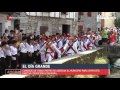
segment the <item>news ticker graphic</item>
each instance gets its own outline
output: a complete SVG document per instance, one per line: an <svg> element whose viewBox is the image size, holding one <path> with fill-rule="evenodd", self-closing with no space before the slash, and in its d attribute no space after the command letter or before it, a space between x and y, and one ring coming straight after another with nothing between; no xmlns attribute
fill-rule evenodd
<svg viewBox="0 0 120 90"><path fill-rule="evenodd" d="M108 64L22 64L21 67L23 69L106 69L110 68L110 65Z"/></svg>
<svg viewBox="0 0 120 90"><path fill-rule="evenodd" d="M90 75L88 74L97 75L109 75L110 73L110 65L108 64L23 64L22 63L21 68L20 70L15 69L17 70L7 69L7 71L6 69L7 73L11 73L15 74L16 73L24 75Z"/></svg>
<svg viewBox="0 0 120 90"><path fill-rule="evenodd" d="M21 74L21 69L5 69L5 74Z"/></svg>

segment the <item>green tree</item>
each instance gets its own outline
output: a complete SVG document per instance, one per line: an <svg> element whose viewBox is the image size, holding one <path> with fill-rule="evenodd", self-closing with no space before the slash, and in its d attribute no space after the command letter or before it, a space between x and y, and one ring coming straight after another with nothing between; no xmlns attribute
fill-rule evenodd
<svg viewBox="0 0 120 90"><path fill-rule="evenodd" d="M120 18L116 19L115 18L114 25L115 23L115 27L119 27L120 29Z"/></svg>

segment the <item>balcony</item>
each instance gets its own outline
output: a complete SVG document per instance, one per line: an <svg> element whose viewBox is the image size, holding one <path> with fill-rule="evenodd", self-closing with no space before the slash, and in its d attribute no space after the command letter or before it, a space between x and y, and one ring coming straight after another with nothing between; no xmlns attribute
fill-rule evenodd
<svg viewBox="0 0 120 90"><path fill-rule="evenodd" d="M57 12L26 12L26 15L29 16L34 16L45 17L56 18L60 19L58 18L67 19L74 19L75 17L75 12L63 12L65 13Z"/></svg>

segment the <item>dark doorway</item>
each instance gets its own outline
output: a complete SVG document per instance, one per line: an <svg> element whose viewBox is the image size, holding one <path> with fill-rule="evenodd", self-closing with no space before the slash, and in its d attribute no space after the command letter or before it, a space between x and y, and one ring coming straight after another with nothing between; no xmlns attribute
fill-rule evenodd
<svg viewBox="0 0 120 90"><path fill-rule="evenodd" d="M62 27L62 34L65 34L63 33L68 34L69 33L70 35L70 25L67 25L63 24Z"/></svg>
<svg viewBox="0 0 120 90"><path fill-rule="evenodd" d="M14 20L14 30L15 28L19 30L20 30L20 21L21 20L18 19Z"/></svg>
<svg viewBox="0 0 120 90"><path fill-rule="evenodd" d="M0 35L2 35L2 23L0 23Z"/></svg>
<svg viewBox="0 0 120 90"><path fill-rule="evenodd" d="M40 35L44 35L43 34L45 35L45 32L48 31L48 26L40 26Z"/></svg>

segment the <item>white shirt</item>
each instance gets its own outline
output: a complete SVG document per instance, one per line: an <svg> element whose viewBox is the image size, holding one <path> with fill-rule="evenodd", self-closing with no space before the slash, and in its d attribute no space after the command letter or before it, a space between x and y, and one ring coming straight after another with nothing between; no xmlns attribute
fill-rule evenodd
<svg viewBox="0 0 120 90"><path fill-rule="evenodd" d="M4 52L0 46L0 58L3 58L1 57L5 58L5 56Z"/></svg>
<svg viewBox="0 0 120 90"><path fill-rule="evenodd" d="M63 47L64 50L66 50L68 46L69 41L68 39Z"/></svg>
<svg viewBox="0 0 120 90"><path fill-rule="evenodd" d="M1 46L1 42L0 40L0 44Z"/></svg>
<svg viewBox="0 0 120 90"><path fill-rule="evenodd" d="M11 50L11 54L14 55L18 54L17 53L17 48L13 47L15 46L10 46Z"/></svg>
<svg viewBox="0 0 120 90"><path fill-rule="evenodd" d="M6 56L12 56L10 47L11 46L7 45L3 48L3 50Z"/></svg>
<svg viewBox="0 0 120 90"><path fill-rule="evenodd" d="M40 50L40 45L38 44L33 46L34 50L35 51Z"/></svg>
<svg viewBox="0 0 120 90"><path fill-rule="evenodd" d="M41 42L40 45L40 52L45 52L46 50L46 43L48 42L45 41L43 42Z"/></svg>
<svg viewBox="0 0 120 90"><path fill-rule="evenodd" d="M27 43L27 51L31 53L34 53L34 50L33 45L31 45Z"/></svg>
<svg viewBox="0 0 120 90"><path fill-rule="evenodd" d="M57 44L59 50L60 49L63 47L63 43L62 40L58 40L58 44L57 42L58 46Z"/></svg>
<svg viewBox="0 0 120 90"><path fill-rule="evenodd" d="M71 54L74 55L74 54L78 53L78 49L77 49L78 42L76 41L76 42L73 42L73 44L71 44L72 45L72 48L71 48L67 51L68 54ZM72 49L73 48L73 49Z"/></svg>
<svg viewBox="0 0 120 90"><path fill-rule="evenodd" d="M20 51L20 52L25 53L27 53L27 49L26 44L27 43L23 42L21 43L20 44L20 49L19 47Z"/></svg>

